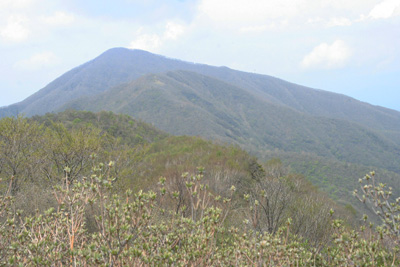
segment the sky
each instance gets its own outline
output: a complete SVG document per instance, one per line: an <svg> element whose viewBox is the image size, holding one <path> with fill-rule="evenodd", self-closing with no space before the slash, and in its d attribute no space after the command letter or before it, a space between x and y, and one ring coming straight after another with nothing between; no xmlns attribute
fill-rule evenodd
<svg viewBox="0 0 400 267"><path fill-rule="evenodd" d="M372 104L400 110L400 0L140 0L0 0L0 107L21 101L42 88L67 71L96 57L108 49L115 47L122 47L145 50L172 58L218 66L226 66L234 69L274 76L297 84L347 95Z"/></svg>

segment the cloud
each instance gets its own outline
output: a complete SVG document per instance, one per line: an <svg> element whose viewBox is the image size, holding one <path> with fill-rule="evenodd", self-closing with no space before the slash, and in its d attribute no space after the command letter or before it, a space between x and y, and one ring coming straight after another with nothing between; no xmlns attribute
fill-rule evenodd
<svg viewBox="0 0 400 267"><path fill-rule="evenodd" d="M369 18L376 19L387 19L393 16L397 16L400 15L400 0L386 0L374 6L370 12L368 16Z"/></svg>
<svg viewBox="0 0 400 267"><path fill-rule="evenodd" d="M244 33L261 33L267 30L271 30L276 28L276 25L273 23L269 25L260 25L254 26L240 27L239 30Z"/></svg>
<svg viewBox="0 0 400 267"><path fill-rule="evenodd" d="M22 15L12 15L8 17L6 24L4 27L0 28L0 35L4 40L14 42L19 42L24 40L28 37L29 33L29 31L26 25L28 21L27 17L26 17Z"/></svg>
<svg viewBox="0 0 400 267"><path fill-rule="evenodd" d="M156 34L142 34L137 38L133 41L131 42L129 47L133 49L139 49L151 51L157 51L160 46L161 46L162 42L161 38Z"/></svg>
<svg viewBox="0 0 400 267"><path fill-rule="evenodd" d="M12 42L16 43L30 41L27 39L39 39L43 37L42 34L51 33L56 27L68 25L72 23L76 20L74 15L60 10L57 11L59 5L57 4L46 7L46 1L42 0L0 0L0 41L5 42ZM56 7L56 11L52 9Z"/></svg>
<svg viewBox="0 0 400 267"><path fill-rule="evenodd" d="M183 25L176 23L172 22L168 22L166 25L166 29L164 33L164 37L165 39L176 40L179 36L183 34L185 30L185 28Z"/></svg>
<svg viewBox="0 0 400 267"><path fill-rule="evenodd" d="M75 17L74 15L59 11L56 11L52 16L42 17L42 21L46 23L47 24L54 26L61 26L70 24L74 22L75 21Z"/></svg>
<svg viewBox="0 0 400 267"><path fill-rule="evenodd" d="M311 52L304 57L301 63L301 67L309 69L310 68L321 68L326 69L339 68L343 66L351 55L351 51L344 41L340 40L337 40L331 44L323 43L314 48Z"/></svg>
<svg viewBox="0 0 400 267"><path fill-rule="evenodd" d="M135 40L130 43L129 48L136 49L141 49L150 51L155 52L167 41L176 40L184 33L186 29L184 25L173 22L167 22L163 34L142 34L143 29L142 28L138 30L138 36Z"/></svg>
<svg viewBox="0 0 400 267"><path fill-rule="evenodd" d="M14 68L22 70L35 70L55 65L57 63L58 59L54 53L52 52L41 52L43 53L38 53L33 55L29 58L28 59L19 61L14 64Z"/></svg>
<svg viewBox="0 0 400 267"><path fill-rule="evenodd" d="M352 21L350 19L342 17L339 18L335 17L336 18L331 18L327 24L327 26L331 27L338 26L350 26L352 25Z"/></svg>
<svg viewBox="0 0 400 267"><path fill-rule="evenodd" d="M274 22L274 21L260 25L248 26L243 26L238 28L241 33L261 33L267 31L276 31L281 29L287 26L290 23L286 20L279 20L281 21Z"/></svg>

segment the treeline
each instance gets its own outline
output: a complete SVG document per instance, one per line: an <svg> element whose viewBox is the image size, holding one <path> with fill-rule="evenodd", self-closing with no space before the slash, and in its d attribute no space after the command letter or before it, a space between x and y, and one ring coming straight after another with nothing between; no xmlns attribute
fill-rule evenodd
<svg viewBox="0 0 400 267"><path fill-rule="evenodd" d="M146 264L151 265L252 265L256 264L295 265L340 265L347 260L374 264L396 262L391 247L375 236L375 230L358 232L351 229L349 222L351 215L320 192L301 176L288 171L277 158L260 165L256 159L237 147L216 145L195 137L172 137L128 116L104 112L97 113L68 111L29 119L20 117L0 119L0 177L4 179L0 186L2 194L0 200L0 261L2 265L22 264L27 265L99 265L118 266Z"/></svg>

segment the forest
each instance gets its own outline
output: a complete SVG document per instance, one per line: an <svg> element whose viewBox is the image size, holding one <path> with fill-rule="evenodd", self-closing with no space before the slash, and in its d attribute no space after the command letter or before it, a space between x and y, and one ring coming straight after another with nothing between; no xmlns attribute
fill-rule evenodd
<svg viewBox="0 0 400 267"><path fill-rule="evenodd" d="M342 205L317 188L305 177L293 171L280 158L270 158L263 162L235 145L219 144L196 137L170 135L127 115L118 115L111 112L64 111L60 113L26 118L21 116L1 118L0 126L0 265L17 266L270 266L399 266L400 198L393 198L393 189L380 181L379 173L372 172L360 178L358 187L354 188L354 198L362 205L368 207L369 214L362 216L350 205Z"/></svg>

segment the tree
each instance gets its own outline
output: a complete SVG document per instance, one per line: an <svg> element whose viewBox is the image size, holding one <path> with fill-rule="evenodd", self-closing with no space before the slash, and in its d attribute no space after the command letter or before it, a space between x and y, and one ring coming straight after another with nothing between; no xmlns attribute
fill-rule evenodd
<svg viewBox="0 0 400 267"><path fill-rule="evenodd" d="M65 167L69 168L68 177L68 181L71 182L80 176L87 175L92 167L90 159L101 151L103 138L99 129L91 126L87 126L76 129L67 130L61 123L52 123L51 127L46 130L46 138L47 142L43 151L42 157L46 159L46 164L43 165L42 170L45 175L50 181L54 181L65 175Z"/></svg>
<svg viewBox="0 0 400 267"><path fill-rule="evenodd" d="M41 126L34 122L29 123L25 118L20 116L16 117L4 118L0 120L0 174L13 179L11 193L14 194L18 191L21 181L20 180L34 180L34 174L37 170L36 166L40 165L42 162L42 158L38 156L38 152L43 143L42 135L43 131Z"/></svg>
<svg viewBox="0 0 400 267"><path fill-rule="evenodd" d="M253 163L251 166L254 183L250 185L249 189L250 193L244 196L251 204L250 211L247 211L251 224L257 231L274 234L290 219L292 233L300 235L306 239L311 244L316 247L320 247L325 245L330 234L328 225L330 221L329 210L334 206L333 202L320 193L315 190L311 184L300 175L290 173L283 165L279 159L272 159L266 163L264 167Z"/></svg>

